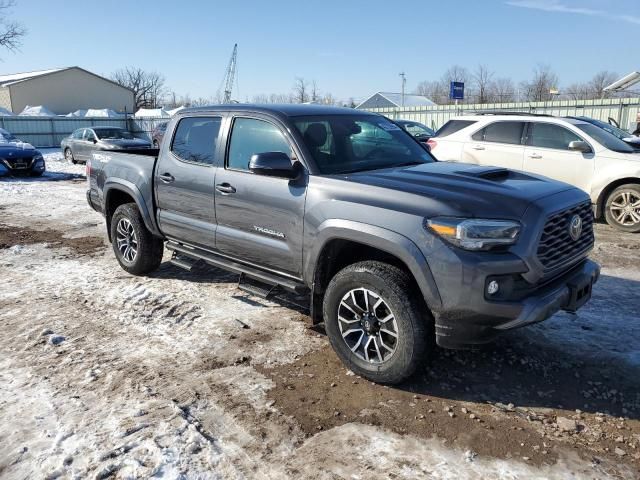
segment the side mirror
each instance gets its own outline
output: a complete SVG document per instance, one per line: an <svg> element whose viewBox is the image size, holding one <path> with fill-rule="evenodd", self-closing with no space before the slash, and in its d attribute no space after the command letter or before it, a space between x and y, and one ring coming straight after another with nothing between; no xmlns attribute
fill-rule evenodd
<svg viewBox="0 0 640 480"><path fill-rule="evenodd" d="M587 143L583 141L571 141L568 146L568 149L574 151L578 151L584 153L590 153L592 152L591 148L588 143Z"/></svg>
<svg viewBox="0 0 640 480"><path fill-rule="evenodd" d="M300 166L297 162L293 164L288 154L281 152L264 152L262 153L254 154L251 158L249 165L249 169L253 174L275 177L294 179L298 177L300 172Z"/></svg>

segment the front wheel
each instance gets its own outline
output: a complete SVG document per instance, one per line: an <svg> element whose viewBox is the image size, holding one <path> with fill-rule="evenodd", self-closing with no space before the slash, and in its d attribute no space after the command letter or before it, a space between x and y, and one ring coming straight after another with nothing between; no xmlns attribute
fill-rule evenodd
<svg viewBox="0 0 640 480"><path fill-rule="evenodd" d="M135 203L129 203L118 206L112 217L110 230L112 246L116 257L122 268L129 273L136 275L142 275L152 272L158 268L162 260L164 244L163 240L152 235L145 225L141 215Z"/></svg>
<svg viewBox="0 0 640 480"><path fill-rule="evenodd" d="M66 148L64 152L64 157L66 161L73 164L77 164L77 160L75 159L72 151L70 148Z"/></svg>
<svg viewBox="0 0 640 480"><path fill-rule="evenodd" d="M420 295L407 273L397 267L377 261L364 261L349 266L338 272L328 285L323 304L323 312L326 331L333 348L342 361L355 373L375 382L393 384L401 382L412 375L425 358L431 333L432 318L423 302L419 301Z"/></svg>
<svg viewBox="0 0 640 480"><path fill-rule="evenodd" d="M618 187L609 194L605 203L605 217L608 224L619 230L633 233L640 232L640 185L636 184L628 184Z"/></svg>

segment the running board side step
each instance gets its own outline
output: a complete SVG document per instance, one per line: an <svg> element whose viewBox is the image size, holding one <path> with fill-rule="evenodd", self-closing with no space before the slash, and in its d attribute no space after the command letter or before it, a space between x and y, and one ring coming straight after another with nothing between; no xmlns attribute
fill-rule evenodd
<svg viewBox="0 0 640 480"><path fill-rule="evenodd" d="M248 278L271 287L271 289L266 291L272 293L273 287L281 287L291 292L300 293L306 292L309 289L301 282L275 274L250 266L242 264L216 254L193 247L189 247L169 240L166 244L166 248L173 252L173 257L178 257L177 262L194 265L197 261L201 260L210 265L241 275L241 283L247 284L246 279ZM249 288L257 290L251 281ZM181 264L175 263L172 257L172 262L183 268ZM265 290L261 285L260 291ZM239 287L246 291L243 287Z"/></svg>
<svg viewBox="0 0 640 480"><path fill-rule="evenodd" d="M171 258L170 263L189 272L193 269L194 265L200 260L198 260L182 255L178 254L178 252L174 250Z"/></svg>
<svg viewBox="0 0 640 480"><path fill-rule="evenodd" d="M238 286L239 289L250 294L267 300L281 292L279 285L275 285L254 279L242 272L239 277Z"/></svg>

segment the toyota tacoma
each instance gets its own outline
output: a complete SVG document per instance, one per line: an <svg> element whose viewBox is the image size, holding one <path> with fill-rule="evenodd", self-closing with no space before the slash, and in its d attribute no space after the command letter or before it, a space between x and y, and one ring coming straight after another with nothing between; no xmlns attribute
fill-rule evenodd
<svg viewBox="0 0 640 480"><path fill-rule="evenodd" d="M308 105L266 106L226 105L183 110L171 120L159 149L122 152L94 152L88 166L88 203L104 215L115 256L124 270L135 275L149 274L160 266L165 246L172 254L171 263L188 270L200 262L239 274L239 288L267 298L280 290L309 295L311 321L323 324L336 354L352 371L375 382L401 383L423 363L434 344L448 348L463 348L491 341L502 332L545 320L559 310L575 311L588 301L600 267L587 258L594 242L592 209L588 194L570 185L510 169L439 162L419 142L384 116L350 109Z"/></svg>

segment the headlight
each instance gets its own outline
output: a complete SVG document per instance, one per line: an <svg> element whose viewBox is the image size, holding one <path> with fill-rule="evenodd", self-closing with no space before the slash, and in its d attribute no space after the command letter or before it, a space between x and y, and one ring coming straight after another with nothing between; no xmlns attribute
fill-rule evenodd
<svg viewBox="0 0 640 480"><path fill-rule="evenodd" d="M449 242L463 249L476 251L481 250L488 250L498 246L505 246L514 244L516 241L521 228L519 222L500 220L470 219L437 217L432 219L427 220L427 225L430 229Z"/></svg>

